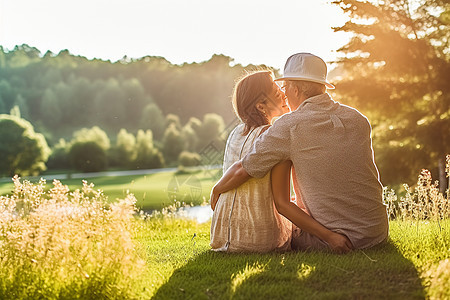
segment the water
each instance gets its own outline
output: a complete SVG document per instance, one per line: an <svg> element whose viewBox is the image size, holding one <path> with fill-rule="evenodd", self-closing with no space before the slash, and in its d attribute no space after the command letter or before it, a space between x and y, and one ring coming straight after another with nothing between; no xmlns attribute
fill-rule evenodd
<svg viewBox="0 0 450 300"><path fill-rule="evenodd" d="M185 217L196 220L199 223L204 223L208 221L212 218L213 212L210 206L193 206L191 207L186 207L180 208L178 212L177 213L181 215L179 216Z"/></svg>
<svg viewBox="0 0 450 300"><path fill-rule="evenodd" d="M206 206L188 206L179 208L174 214L176 216L182 218L186 218L190 219L195 220L199 223L204 223L208 221L212 218L213 212L210 206L208 205ZM145 210L144 212L149 215L155 212L157 210Z"/></svg>

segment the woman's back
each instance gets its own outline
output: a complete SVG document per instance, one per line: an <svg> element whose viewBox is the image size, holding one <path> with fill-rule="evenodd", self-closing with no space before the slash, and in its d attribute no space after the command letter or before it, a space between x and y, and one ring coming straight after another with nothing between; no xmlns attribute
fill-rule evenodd
<svg viewBox="0 0 450 300"><path fill-rule="evenodd" d="M273 202L269 173L265 177L258 179L254 178L249 180L238 188L221 195L214 212L211 225L211 246L215 251L246 252L265 252L275 250L290 250L291 222L278 213ZM224 172L234 163L246 155L251 149L253 143L266 126L261 126L252 130L249 134L243 136L244 125L240 124L234 129L228 138L223 165Z"/></svg>

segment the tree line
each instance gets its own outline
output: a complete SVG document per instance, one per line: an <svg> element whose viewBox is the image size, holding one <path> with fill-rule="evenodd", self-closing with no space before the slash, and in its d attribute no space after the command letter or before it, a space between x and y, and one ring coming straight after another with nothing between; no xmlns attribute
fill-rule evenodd
<svg viewBox="0 0 450 300"><path fill-rule="evenodd" d="M138 59L125 58L114 63L106 61L75 56L64 50L57 54L48 52L43 55L38 49L27 45L21 45L8 52L0 46L0 113L11 123L10 114L16 117L17 125L24 131L32 124L33 130L42 134L51 150L48 155L34 155L41 157L41 168L31 167L27 170L11 166L0 169L1 175L11 175L15 173L34 174L45 169L44 162L48 159L46 167L53 169L64 169L74 167L83 171L98 171L110 167L133 168L153 168L180 164L191 165L202 163L200 153L210 143L221 140L215 150L218 156L224 149L224 126L235 121L230 99L235 80L249 70L266 67L250 65L244 67L238 64L232 65L233 59L223 55L214 55L210 60L200 63L173 65L161 57L145 57ZM4 148L13 147L10 137L2 136L1 141ZM82 157L95 154L97 158ZM108 139L112 142L99 142ZM221 163L216 160L209 163ZM9 162L14 165L12 157Z"/></svg>

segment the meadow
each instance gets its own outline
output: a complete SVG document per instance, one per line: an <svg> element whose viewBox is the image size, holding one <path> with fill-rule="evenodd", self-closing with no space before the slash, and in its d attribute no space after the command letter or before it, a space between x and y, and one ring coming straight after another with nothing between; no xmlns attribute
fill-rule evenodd
<svg viewBox="0 0 450 300"><path fill-rule="evenodd" d="M43 182L33 183L16 179L7 196L0 197L0 271L0 299L285 299L448 299L450 295L450 228L448 195L439 194L428 173L422 173L416 188L408 188L404 197L399 198L391 191L386 191L385 198L391 216L389 241L372 249L354 251L346 255L337 255L326 252L295 252L260 254L227 254L211 252L209 246L209 222L201 223L180 216L177 211L178 202L174 198L171 206L152 213L139 213L135 205L140 201L132 195L127 195L125 190L140 186L149 188L151 180L144 176L120 181L124 185L116 190L118 200L112 201L98 188L103 183L102 190L108 190L106 183L119 182L117 178L103 181L97 180L98 187L85 182L73 189L57 180L53 185ZM165 184L174 174L168 173L150 177ZM197 172L198 181L212 184L213 179L201 172ZM188 188L188 192L197 195L198 190ZM175 198L189 193L182 191ZM197 187L197 182L188 186Z"/></svg>
<svg viewBox="0 0 450 300"><path fill-rule="evenodd" d="M113 201L125 198L128 192L134 194L137 200L136 205L139 209L146 211L150 211L164 208L177 202L192 205L200 205L209 198L210 191L215 182L214 177L220 169L210 169L200 168L186 171L181 170L175 171L164 171L156 173L144 175L112 176L102 176L89 178L89 182L94 184L96 189L102 190L107 197L109 201ZM0 195L6 195L12 191L14 187L12 180L4 182L0 182ZM82 187L82 179L66 179L61 181L72 190ZM47 181L50 185L52 181Z"/></svg>

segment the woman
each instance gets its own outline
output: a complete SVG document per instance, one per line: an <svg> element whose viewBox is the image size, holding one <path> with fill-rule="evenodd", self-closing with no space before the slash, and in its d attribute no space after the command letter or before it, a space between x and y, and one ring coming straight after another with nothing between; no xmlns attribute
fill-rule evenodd
<svg viewBox="0 0 450 300"><path fill-rule="evenodd" d="M270 173L265 176L260 179L251 179L237 189L228 192L221 195L214 211L211 227L211 246L213 250L235 252L266 252L274 250L289 250L292 224L278 213L274 205L271 188ZM283 94L274 82L271 71L259 71L243 77L235 86L232 102L236 114L243 123L239 125L231 132L227 142L223 166L224 172L236 161L242 158L249 152L254 141L269 125L272 119L280 116L288 111Z"/></svg>
<svg viewBox="0 0 450 300"><path fill-rule="evenodd" d="M261 179L252 178L238 188L225 193L221 194L215 207L211 225L211 248L216 251L241 252L266 252L276 250L289 250L292 228L292 224L284 215L300 228L317 236L325 242L331 245L336 241L344 237L327 229L304 212L300 208L290 201L290 177L291 161L279 163L271 172ZM231 133L228 139L225 154L223 168L224 172L234 163L239 160L247 154L256 138L270 126L270 122L288 111L284 95L274 82L271 71L261 71L247 75L236 84L232 101L235 112L243 123L237 126ZM296 209L302 213L293 214Z"/></svg>

